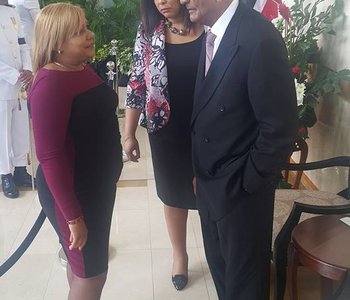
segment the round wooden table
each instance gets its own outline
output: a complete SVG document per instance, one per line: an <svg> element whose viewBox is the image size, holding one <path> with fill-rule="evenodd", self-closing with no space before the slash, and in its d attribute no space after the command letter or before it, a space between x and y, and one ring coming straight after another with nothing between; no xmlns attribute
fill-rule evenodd
<svg viewBox="0 0 350 300"><path fill-rule="evenodd" d="M321 275L322 280L321 285L321 291L322 299L328 299L332 293L332 281L343 281L350 268L350 226L341 221L342 215L324 215L308 219L298 224L293 231L288 264L291 283L290 288L290 294L291 300L298 300L297 289L297 269L299 265L303 265L311 269Z"/></svg>

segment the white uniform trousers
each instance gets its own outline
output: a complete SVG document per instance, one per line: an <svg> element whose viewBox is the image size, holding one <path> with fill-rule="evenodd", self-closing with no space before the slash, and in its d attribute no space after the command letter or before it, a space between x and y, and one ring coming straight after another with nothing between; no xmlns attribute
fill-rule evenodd
<svg viewBox="0 0 350 300"><path fill-rule="evenodd" d="M18 99L14 100L4 100L0 101L0 174L4 174L13 173L14 167L21 166L26 166L28 162L27 155L29 152L29 123L28 116L27 101L21 101L21 111L19 107Z"/></svg>

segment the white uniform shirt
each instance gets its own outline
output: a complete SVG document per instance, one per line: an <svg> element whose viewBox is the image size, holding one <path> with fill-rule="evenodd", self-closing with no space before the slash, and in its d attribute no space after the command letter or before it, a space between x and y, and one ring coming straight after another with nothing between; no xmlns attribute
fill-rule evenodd
<svg viewBox="0 0 350 300"><path fill-rule="evenodd" d="M32 47L33 40L34 34L34 25L37 14L40 12L40 8L38 0L9 0L9 3L14 5L20 18L23 28L23 30L27 44L31 47Z"/></svg>
<svg viewBox="0 0 350 300"><path fill-rule="evenodd" d="M24 36L22 32L20 20L15 8L4 5L0 5L0 100L11 100L18 99L18 94L20 86L19 79L20 71L25 70L32 70L30 52L30 48L25 42Z"/></svg>

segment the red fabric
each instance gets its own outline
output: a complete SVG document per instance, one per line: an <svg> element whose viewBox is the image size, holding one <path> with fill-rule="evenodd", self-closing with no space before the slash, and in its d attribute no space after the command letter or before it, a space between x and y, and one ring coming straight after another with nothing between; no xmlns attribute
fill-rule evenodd
<svg viewBox="0 0 350 300"><path fill-rule="evenodd" d="M276 1L272 0L267 0L265 5L261 13L264 16L270 21L278 17L279 13L278 8L278 4Z"/></svg>

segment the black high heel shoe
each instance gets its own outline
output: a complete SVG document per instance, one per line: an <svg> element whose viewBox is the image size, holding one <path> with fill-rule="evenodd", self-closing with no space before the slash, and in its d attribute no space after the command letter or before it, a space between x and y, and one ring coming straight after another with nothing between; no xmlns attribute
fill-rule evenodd
<svg viewBox="0 0 350 300"><path fill-rule="evenodd" d="M185 288L188 282L188 276L183 274L178 274L180 275L176 275L172 276L172 282L176 290L180 291L181 290Z"/></svg>

